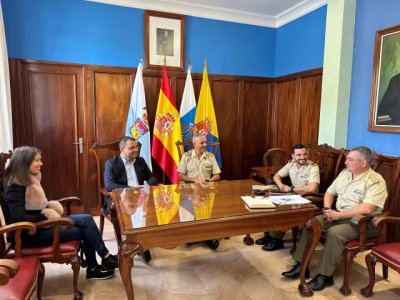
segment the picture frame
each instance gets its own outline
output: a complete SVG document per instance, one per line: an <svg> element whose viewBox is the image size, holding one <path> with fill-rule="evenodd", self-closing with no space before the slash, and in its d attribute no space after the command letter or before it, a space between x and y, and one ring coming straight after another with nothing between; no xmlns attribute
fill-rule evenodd
<svg viewBox="0 0 400 300"><path fill-rule="evenodd" d="M375 37L375 42L372 81L369 118L368 127L368 131L400 133L400 59L398 59L400 56L400 24L392 27L383 29L376 32Z"/></svg>
<svg viewBox="0 0 400 300"><path fill-rule="evenodd" d="M184 71L185 38L185 16L176 14L153 11L145 11L144 17L145 27L144 37L145 43L145 60L146 68L155 69L161 69L164 63L167 69Z"/></svg>

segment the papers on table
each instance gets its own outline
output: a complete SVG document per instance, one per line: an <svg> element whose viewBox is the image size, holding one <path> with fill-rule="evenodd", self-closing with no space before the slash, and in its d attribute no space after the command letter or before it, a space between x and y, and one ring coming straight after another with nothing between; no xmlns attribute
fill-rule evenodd
<svg viewBox="0 0 400 300"><path fill-rule="evenodd" d="M272 203L279 205L286 205L299 204L303 204L310 203L310 201L304 198L299 195L281 195L277 196L270 196L269 198Z"/></svg>
<svg viewBox="0 0 400 300"><path fill-rule="evenodd" d="M258 196L252 197L254 196L241 196L242 199L248 207L252 209L259 208L275 208L275 206L268 197Z"/></svg>
<svg viewBox="0 0 400 300"><path fill-rule="evenodd" d="M278 186L274 184L270 185L253 185L252 188L253 192L254 190L258 190L264 192L270 191L278 189Z"/></svg>

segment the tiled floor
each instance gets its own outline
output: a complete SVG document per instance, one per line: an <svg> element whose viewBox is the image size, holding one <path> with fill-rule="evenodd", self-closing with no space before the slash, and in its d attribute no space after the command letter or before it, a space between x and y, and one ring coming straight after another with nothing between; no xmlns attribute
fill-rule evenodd
<svg viewBox="0 0 400 300"><path fill-rule="evenodd" d="M208 299L220 300L225 299L302 299L297 290L298 281L290 281L283 278L280 274L291 266L293 262L289 253L290 242L285 243L285 249L268 253L260 250L259 245L247 246L242 243L242 236L220 241L220 247L215 251L210 249L201 244L197 244L190 246L183 245L177 248L169 250L157 248L151 250L153 258L149 266L144 265L138 258L134 258L134 268L132 273L135 295L135 299L143 300L152 299L168 300L177 299L193 299L197 300ZM43 290L43 299L51 300L72 299L72 271L68 265L45 264L46 272ZM93 281L85 280L85 269L81 269L78 286L84 295L84 299L108 300L115 299L126 299L124 288L118 270L115 277L109 280ZM388 282L380 278L381 268L377 264L378 275L372 299L400 300L400 275L390 270ZM359 293L360 288L366 286L368 279L367 272L364 262L364 255L359 255L352 267L350 276L353 293L344 299L366 299ZM335 273L335 285L315 294L312 299L341 299L345 298L339 293L339 288L342 283L343 268L340 263ZM106 222L104 238L107 246L113 254L117 252L117 247L113 235L113 231L110 223ZM311 272L315 266L317 258L313 258L311 265ZM261 234L257 234L252 236L256 238Z"/></svg>

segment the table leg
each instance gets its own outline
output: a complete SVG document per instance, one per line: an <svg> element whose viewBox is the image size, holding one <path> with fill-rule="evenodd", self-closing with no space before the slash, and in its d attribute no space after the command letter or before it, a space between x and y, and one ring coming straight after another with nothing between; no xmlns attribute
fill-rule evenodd
<svg viewBox="0 0 400 300"><path fill-rule="evenodd" d="M119 256L119 268L122 280L124 285L128 300L134 300L133 285L131 276L131 272L133 265L133 256L140 252L140 246L136 244L127 244L125 240L120 245L118 254Z"/></svg>
<svg viewBox="0 0 400 300"><path fill-rule="evenodd" d="M302 261L301 260L300 283L298 287L301 294L308 297L313 296L313 290L306 284L305 277L305 273L306 269L309 264L311 257L320 238L322 229L321 225L315 217L307 222L306 227L308 231L308 240L307 245L303 254Z"/></svg>

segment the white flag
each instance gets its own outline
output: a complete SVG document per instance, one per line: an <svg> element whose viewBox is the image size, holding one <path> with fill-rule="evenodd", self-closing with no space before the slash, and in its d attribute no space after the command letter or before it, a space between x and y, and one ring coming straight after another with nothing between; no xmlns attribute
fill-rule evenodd
<svg viewBox="0 0 400 300"><path fill-rule="evenodd" d="M133 87L130 105L127 119L125 135L130 136L134 138L139 141L142 145L141 149L140 156L144 158L150 170L152 170L151 157L151 152L150 135L145 95L142 72L143 70L142 62L140 61L138 66L136 75Z"/></svg>
<svg viewBox="0 0 400 300"><path fill-rule="evenodd" d="M189 141L192 139L194 127L194 121L196 110L196 103L194 91L193 84L191 76L191 67L189 67L187 72L187 76L184 89L180 110L181 122L182 133L183 141ZM185 146L185 152L192 148Z"/></svg>

